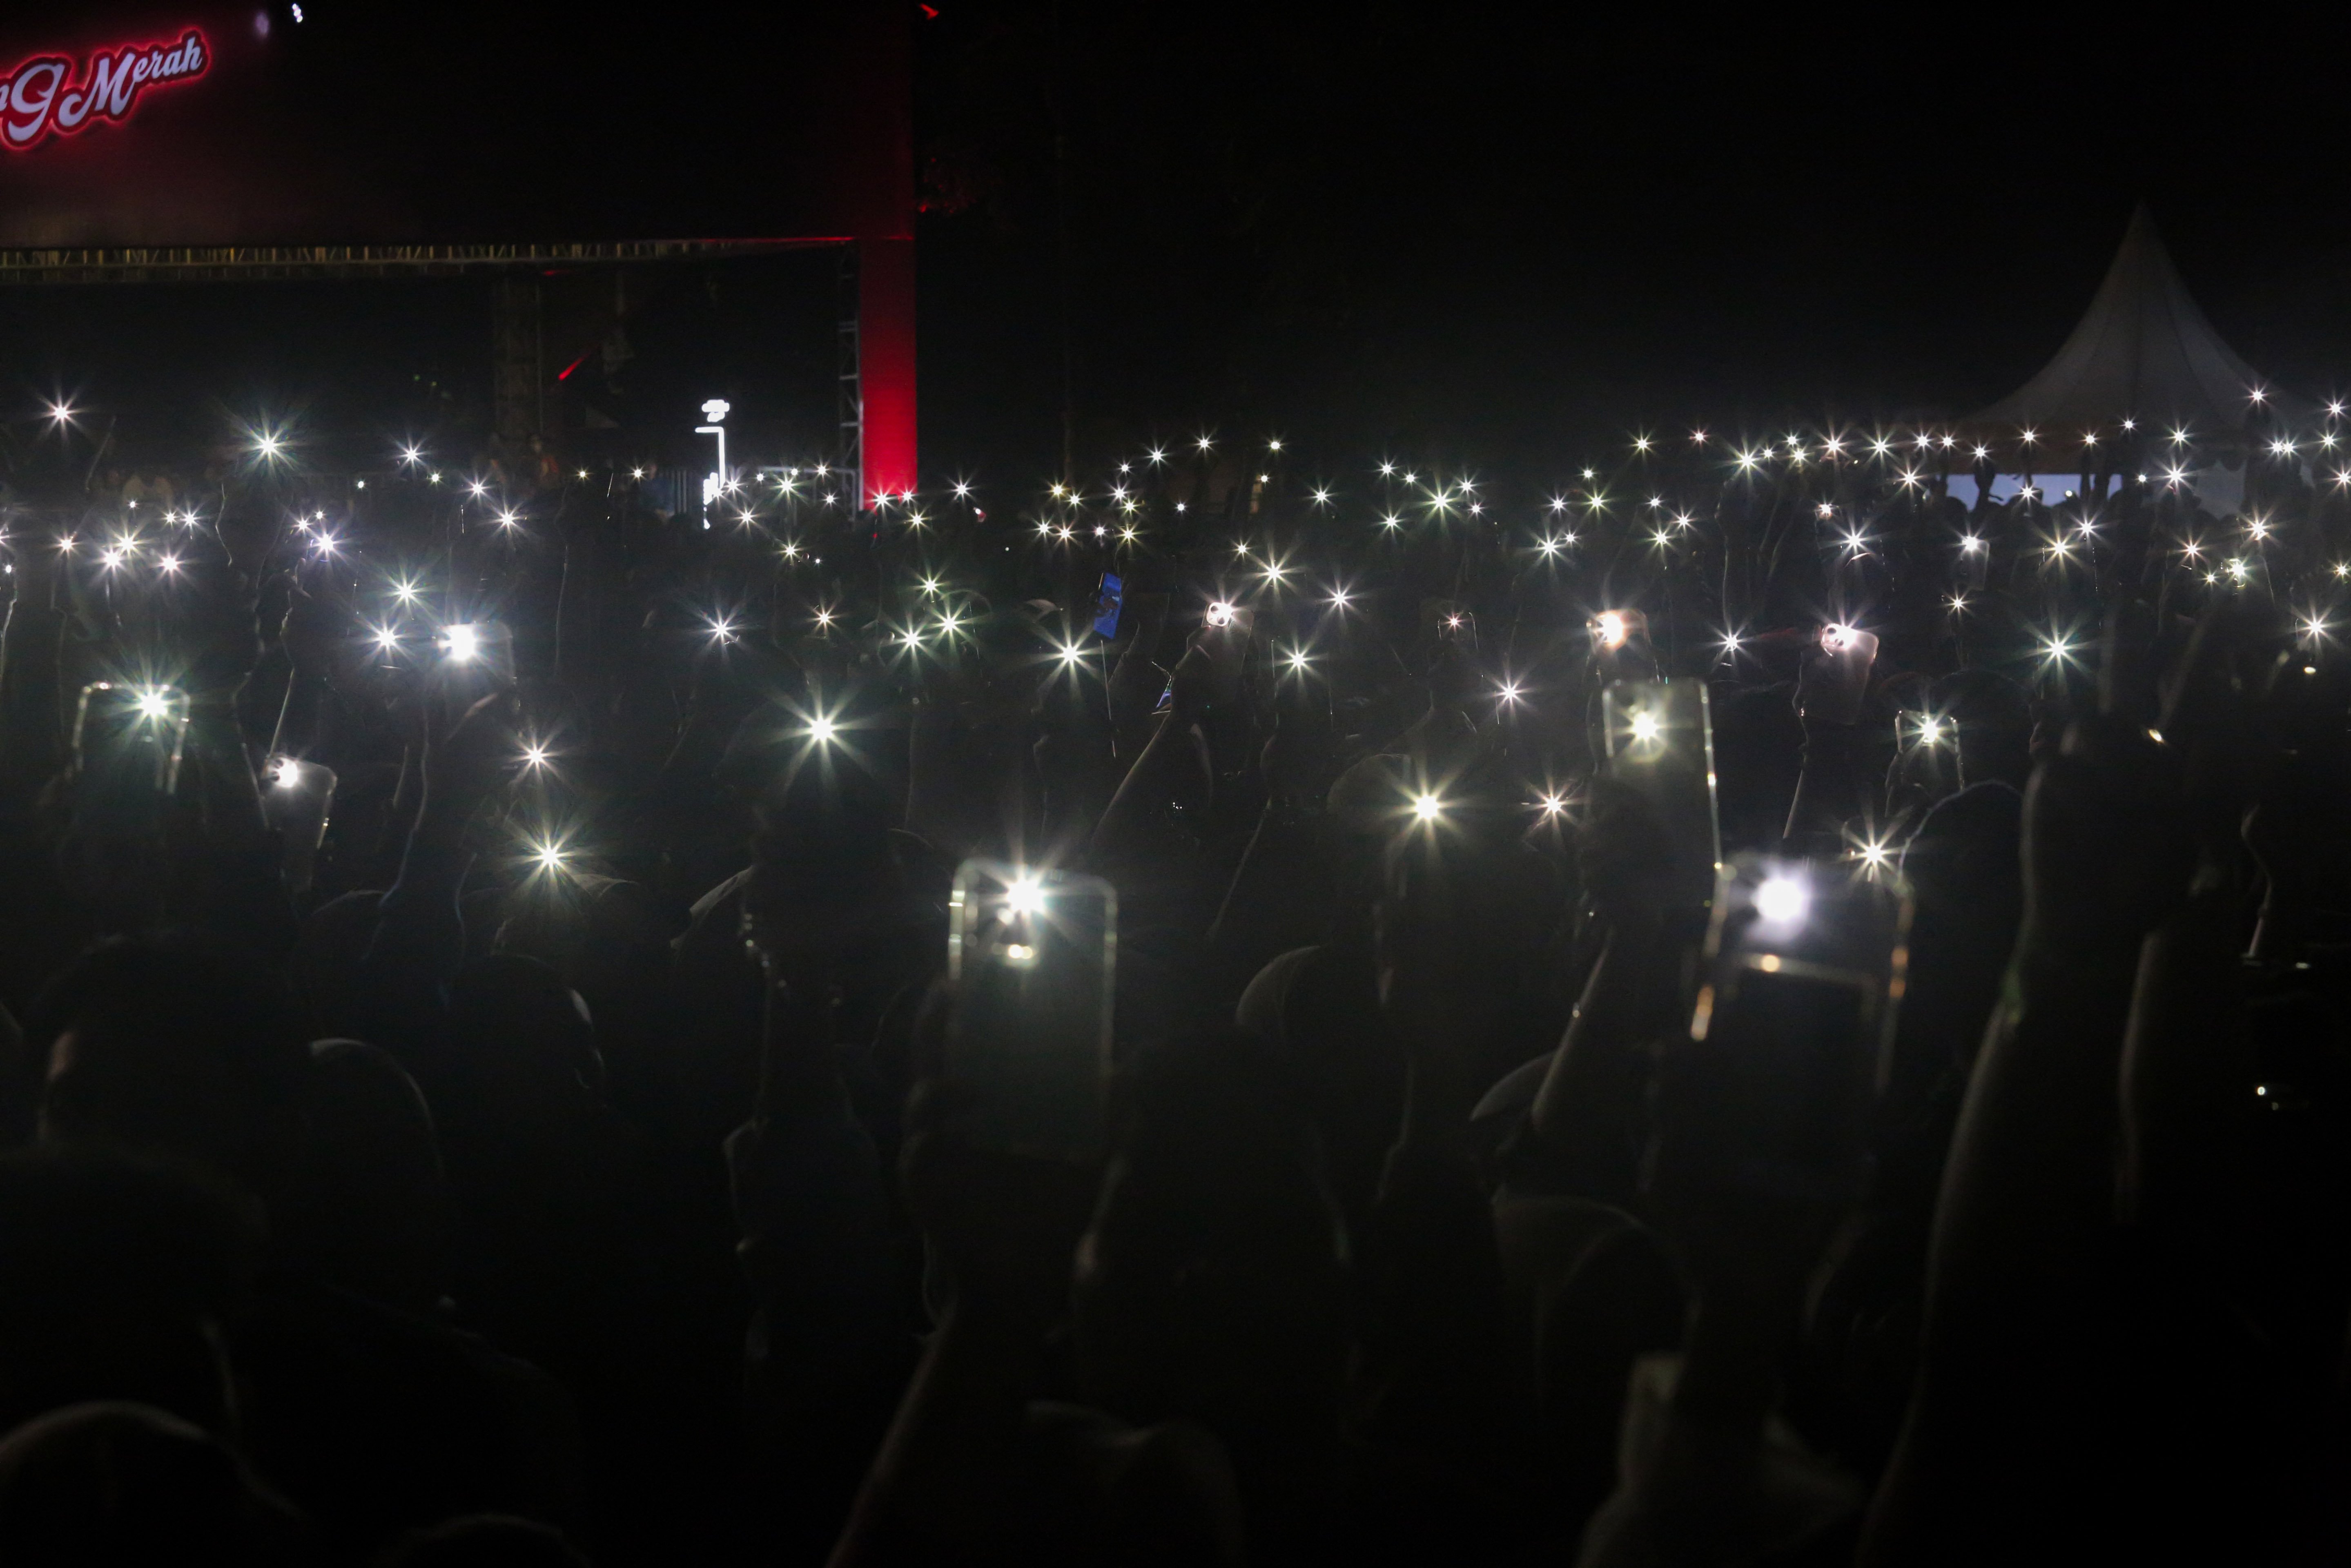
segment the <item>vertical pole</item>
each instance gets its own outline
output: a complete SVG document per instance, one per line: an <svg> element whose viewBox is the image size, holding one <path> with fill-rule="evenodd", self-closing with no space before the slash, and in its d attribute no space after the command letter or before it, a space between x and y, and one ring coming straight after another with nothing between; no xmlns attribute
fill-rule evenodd
<svg viewBox="0 0 2351 1568"><path fill-rule="evenodd" d="M852 242L839 247L837 267L837 343L839 444L838 460L849 469L852 511L863 502L863 430L861 375L861 246Z"/></svg>
<svg viewBox="0 0 2351 1568"><path fill-rule="evenodd" d="M519 452L544 429L544 386L539 278L527 274L499 277L493 287L493 412L496 433L511 452Z"/></svg>
<svg viewBox="0 0 2351 1568"><path fill-rule="evenodd" d="M860 398L859 505L870 506L876 492L905 492L916 487L915 243L911 236L867 238L858 242L858 391Z"/></svg>
<svg viewBox="0 0 2351 1568"><path fill-rule="evenodd" d="M532 435L542 436L548 432L545 394L549 379L544 347L543 288L539 278L534 276L528 279L529 324L531 346Z"/></svg>

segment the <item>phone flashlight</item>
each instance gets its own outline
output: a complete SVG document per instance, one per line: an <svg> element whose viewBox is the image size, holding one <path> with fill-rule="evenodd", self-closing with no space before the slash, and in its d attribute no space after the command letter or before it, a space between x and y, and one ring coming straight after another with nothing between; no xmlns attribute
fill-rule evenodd
<svg viewBox="0 0 2351 1568"><path fill-rule="evenodd" d="M188 721L188 697L177 687L99 681L82 687L72 737L73 788L77 816L89 822L128 831L159 824L162 804L175 790Z"/></svg>
<svg viewBox="0 0 2351 1568"><path fill-rule="evenodd" d="M452 623L442 627L435 643L448 663L462 664L475 664L496 670L502 665L509 674L512 667L512 632L504 623L494 622Z"/></svg>
<svg viewBox="0 0 2351 1568"><path fill-rule="evenodd" d="M1691 1039L1707 1040L1756 976L1787 976L1851 993L1854 1020L1871 1033L1871 1044L1890 1033L1891 1016L1904 991L1907 971L1907 891L1898 881L1856 877L1819 862L1742 854L1722 868L1706 948L1710 972L1692 1014Z"/></svg>
<svg viewBox="0 0 2351 1568"><path fill-rule="evenodd" d="M1804 716L1848 726L1858 721L1866 693L1870 670L1880 642L1876 634L1842 622L1830 622L1820 630L1817 651L1806 658L1799 673L1799 703Z"/></svg>
<svg viewBox="0 0 2351 1568"><path fill-rule="evenodd" d="M1909 746L1930 747L1957 744L1957 723L1947 717L1928 713L1907 714L1899 716L1901 731Z"/></svg>
<svg viewBox="0 0 2351 1568"><path fill-rule="evenodd" d="M1752 1188L1786 1197L1835 1200L1854 1196L1866 1174L1869 1108L1883 1090L1895 1018L1907 981L1909 898L1898 881L1853 877L1820 862L1742 855L1722 869L1686 1047L1677 1049L1673 1068L1671 1156Z"/></svg>
<svg viewBox="0 0 2351 1568"><path fill-rule="evenodd" d="M1595 613L1587 623L1593 653L1593 663L1600 681L1654 677L1659 673L1648 644L1648 627L1645 612L1633 609L1607 609Z"/></svg>
<svg viewBox="0 0 2351 1568"><path fill-rule="evenodd" d="M1117 894L1102 878L972 859L957 869L949 899L948 975L953 998L946 1048L947 1072L974 1092L970 1135L977 1146L1043 1158L1082 1160L1099 1156L1106 1140L1106 1104L1114 995Z"/></svg>
<svg viewBox="0 0 2351 1568"><path fill-rule="evenodd" d="M434 647L440 655L435 676L453 706L514 684L516 670L512 631L507 624L494 621L444 623L434 636Z"/></svg>
<svg viewBox="0 0 2351 1568"><path fill-rule="evenodd" d="M1987 584L1991 561L1990 544L1982 536L1970 533L1962 538L1960 558L1967 586L1970 590L1982 590Z"/></svg>
<svg viewBox="0 0 2351 1568"><path fill-rule="evenodd" d="M1236 617L1235 609L1228 601L1217 601L1209 605L1205 617L1207 624L1212 627L1223 627L1232 625Z"/></svg>
<svg viewBox="0 0 2351 1568"><path fill-rule="evenodd" d="M1708 696L1705 683L1687 678L1614 682L1602 691L1601 752L1608 776L1630 787L1649 801L1668 833L1677 905L1688 912L1704 912L1714 897L1719 840Z"/></svg>
<svg viewBox="0 0 2351 1568"><path fill-rule="evenodd" d="M261 804L265 821L280 834L283 852L282 870L287 888L298 894L312 884L317 852L322 844L338 781L336 771L324 766L279 756L268 763L268 787L262 792Z"/></svg>

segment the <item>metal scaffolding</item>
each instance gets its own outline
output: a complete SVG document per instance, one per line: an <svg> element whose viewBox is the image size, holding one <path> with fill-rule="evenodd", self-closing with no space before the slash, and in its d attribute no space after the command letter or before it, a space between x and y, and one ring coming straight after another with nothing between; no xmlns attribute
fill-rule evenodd
<svg viewBox="0 0 2351 1568"><path fill-rule="evenodd" d="M842 463L852 469L852 497L863 496L863 476L862 465L863 414L860 329L861 298L858 246L852 243L840 248L838 266L837 321L838 407Z"/></svg>
<svg viewBox="0 0 2351 1568"><path fill-rule="evenodd" d="M492 350L493 427L500 439L514 447L545 432L545 376L542 299L539 277L532 273L499 277L495 284Z"/></svg>
<svg viewBox="0 0 2351 1568"><path fill-rule="evenodd" d="M0 249L0 285L153 282L224 282L458 275L511 269L555 269L755 254L782 249L849 245L844 238L804 238L783 240L732 239L578 244L97 247Z"/></svg>

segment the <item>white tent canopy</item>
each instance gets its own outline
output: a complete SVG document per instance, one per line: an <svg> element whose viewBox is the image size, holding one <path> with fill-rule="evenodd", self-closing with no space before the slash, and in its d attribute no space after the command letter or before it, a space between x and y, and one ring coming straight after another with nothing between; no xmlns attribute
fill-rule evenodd
<svg viewBox="0 0 2351 1568"><path fill-rule="evenodd" d="M2241 430L2259 406L2252 394L2259 390L2270 412L2292 417L2309 412L2301 400L2282 395L2225 343L2189 293L2144 204L2140 204L2088 310L2051 361L2022 388L1970 418L1969 425L2041 428L2056 433L2110 429L2126 416L2167 429L2183 427L2207 434Z"/></svg>

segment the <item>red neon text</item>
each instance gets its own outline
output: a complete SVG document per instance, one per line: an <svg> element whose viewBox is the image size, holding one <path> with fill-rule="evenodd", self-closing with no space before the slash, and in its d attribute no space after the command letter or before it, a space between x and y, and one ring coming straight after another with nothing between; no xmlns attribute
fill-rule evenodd
<svg viewBox="0 0 2351 1568"><path fill-rule="evenodd" d="M78 82L70 79L72 60L63 56L39 56L21 62L0 84L0 146L11 151L28 151L53 135L71 135L99 120L128 120L146 88L193 79L204 74L210 64L209 45L200 31L190 27L176 41L105 47L92 52Z"/></svg>

